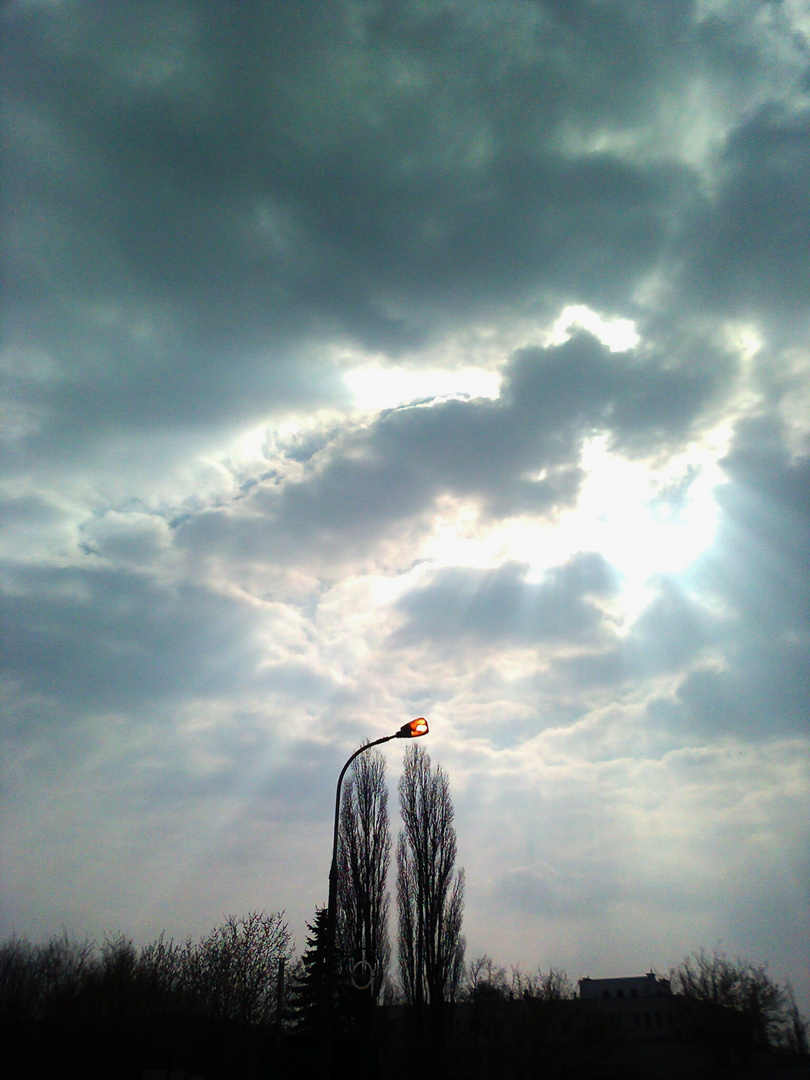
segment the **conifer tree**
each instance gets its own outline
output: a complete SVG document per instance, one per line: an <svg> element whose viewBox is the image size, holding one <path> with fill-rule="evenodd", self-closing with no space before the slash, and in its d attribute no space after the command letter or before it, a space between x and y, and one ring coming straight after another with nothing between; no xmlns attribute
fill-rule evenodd
<svg viewBox="0 0 810 1080"><path fill-rule="evenodd" d="M307 923L308 935L306 941L307 946L300 960L297 973L293 978L290 993L290 1019L295 1030L302 1032L314 1032L319 1022L325 990L326 968L327 907L317 909L312 923Z"/></svg>

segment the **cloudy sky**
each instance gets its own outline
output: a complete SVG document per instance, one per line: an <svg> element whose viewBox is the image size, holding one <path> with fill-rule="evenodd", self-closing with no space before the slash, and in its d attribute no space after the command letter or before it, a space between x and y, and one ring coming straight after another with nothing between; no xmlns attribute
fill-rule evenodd
<svg viewBox="0 0 810 1080"><path fill-rule="evenodd" d="M3 6L5 125L3 375L2 934L194 935L249 909L286 910L297 943L326 890L335 778L353 748L424 714L432 727L424 746L449 774L466 887L467 953L525 967L562 965L573 978L663 971L701 945L768 963L808 1010L810 550L810 10L804 0L325 0L304 4L242 0L11 0ZM386 745L394 822L403 743Z"/></svg>

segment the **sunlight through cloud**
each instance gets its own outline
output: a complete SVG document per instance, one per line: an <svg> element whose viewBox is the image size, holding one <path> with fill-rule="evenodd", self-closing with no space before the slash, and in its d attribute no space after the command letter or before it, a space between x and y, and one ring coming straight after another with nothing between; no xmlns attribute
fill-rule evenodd
<svg viewBox="0 0 810 1080"><path fill-rule="evenodd" d="M364 411L374 411L392 408L419 400L454 397L495 398L499 395L500 377L498 373L477 368L412 370L395 366L363 365L346 372L343 377L357 407Z"/></svg>
<svg viewBox="0 0 810 1080"><path fill-rule="evenodd" d="M621 580L620 609L627 626L639 615L652 597L651 582L658 576L683 572L714 540L718 512L713 490L724 477L717 462L726 449L729 431L722 427L704 442L681 453L656 470L647 461L631 461L609 451L607 435L594 437L584 445L581 461L585 476L576 506L551 521L517 517L489 527L480 519L475 505L445 498L440 507L425 554L435 565L493 567L511 559L528 564L527 582L540 581L550 567L562 565L579 551L599 552L619 573Z"/></svg>
<svg viewBox="0 0 810 1080"><path fill-rule="evenodd" d="M590 332L613 352L627 351L635 347L641 340L632 320L620 317L607 318L583 304L566 305L555 321L549 333L547 344L552 345L562 344L572 336L572 327L580 327Z"/></svg>

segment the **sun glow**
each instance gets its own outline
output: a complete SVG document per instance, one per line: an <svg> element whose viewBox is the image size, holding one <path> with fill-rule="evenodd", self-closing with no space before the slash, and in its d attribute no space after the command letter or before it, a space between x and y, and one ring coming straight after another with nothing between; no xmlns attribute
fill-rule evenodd
<svg viewBox="0 0 810 1080"><path fill-rule="evenodd" d="M354 399L355 405L363 411L375 411L399 406L423 399L446 398L456 396L497 398L500 388L500 374L496 371L475 368L418 370L392 366L364 365L345 372L343 378Z"/></svg>
<svg viewBox="0 0 810 1080"><path fill-rule="evenodd" d="M622 611L631 620L646 606L652 580L659 575L680 573L711 544L716 528L717 512L713 491L720 478L716 455L702 446L670 459L662 469L652 468L648 462L627 460L609 452L603 436L586 443L581 460L586 476L577 505L558 525L559 540L576 550L598 550L622 577Z"/></svg>
<svg viewBox="0 0 810 1080"><path fill-rule="evenodd" d="M572 327L578 326L590 332L614 352L631 350L639 343L640 339L632 320L624 318L607 318L585 305L578 304L565 306L549 331L547 344L558 345L566 341L571 335Z"/></svg>
<svg viewBox="0 0 810 1080"><path fill-rule="evenodd" d="M611 607L624 626L629 626L654 595L656 577L682 572L712 543L718 515L713 491L722 478L718 462L727 450L731 433L728 426L709 432L687 448L663 461L633 460L611 451L607 434L594 436L584 443L579 463L584 476L575 505L545 520L534 517L516 517L499 521L487 520L476 502L445 494L435 506L432 532L423 549L419 573L430 566L493 568L513 560L527 565L527 581L541 581L550 568L562 565L578 552L599 552L616 571L620 580L620 595ZM498 397L500 376L497 371L473 368L415 370L396 366L366 364L345 372L343 376L359 407L371 410L401 405L416 400L460 395ZM633 320L602 314L580 303L564 307L541 335L547 347L563 344L578 326L590 332L613 352L633 350L641 341ZM739 329L740 348L755 349L758 341L752 329Z"/></svg>
<svg viewBox="0 0 810 1080"><path fill-rule="evenodd" d="M493 567L512 559L526 564L528 581L540 581L549 568L563 564L579 551L598 551L616 569L621 581L616 613L628 627L652 598L656 576L682 572L712 543L718 517L713 490L722 477L718 464L730 433L718 429L713 439L688 449L657 467L646 461L632 461L610 452L605 435L587 441L580 460L585 476L576 505L553 520L540 522L535 518L514 518L493 527L484 526L476 507L447 499L438 509L434 531L426 553L434 565Z"/></svg>

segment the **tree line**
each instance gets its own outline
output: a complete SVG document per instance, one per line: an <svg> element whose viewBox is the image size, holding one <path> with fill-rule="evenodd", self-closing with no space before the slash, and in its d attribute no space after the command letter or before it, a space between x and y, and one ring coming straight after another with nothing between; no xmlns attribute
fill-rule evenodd
<svg viewBox="0 0 810 1080"><path fill-rule="evenodd" d="M316 909L302 954L296 958L284 912L256 912L229 918L198 941L170 942L163 937L139 949L123 936L105 939L100 945L59 937L39 946L18 938L0 944L0 1022L5 1032L90 1018L171 1018L192 1024L239 1025L266 1032L314 1035L324 1010L324 987L335 988L336 1000L328 1002L348 1031L369 1030L376 1004L404 1004L417 1042L427 1047L436 1074L441 1076L450 1008L456 1001L474 1009L475 1020L523 1016L535 1034L556 1014L552 1010L576 998L572 981L559 969L529 974L514 967L509 975L485 954L466 963L463 933L464 871L456 867L457 843L448 776L420 746L408 746L398 790L402 826L393 847L384 756L372 749L352 762L343 790L338 837L337 979L325 980L326 909ZM693 1025L719 1053L739 1044L807 1056L806 1028L789 990L773 981L762 966L700 951L669 972L675 992L695 1004ZM394 849L396 876L396 965L391 964L389 881ZM490 1034L487 1044L491 1053L498 1039Z"/></svg>
<svg viewBox="0 0 810 1080"><path fill-rule="evenodd" d="M107 938L99 945L91 941L75 941L64 935L39 945L15 938L0 945L0 1017L6 1026L32 1021L63 1020L91 1017L172 1015L262 1025L270 1024L279 1012L278 969L291 957L291 935L282 913L253 912L241 918L231 917L200 940L178 944L163 937L139 949L125 936Z"/></svg>

